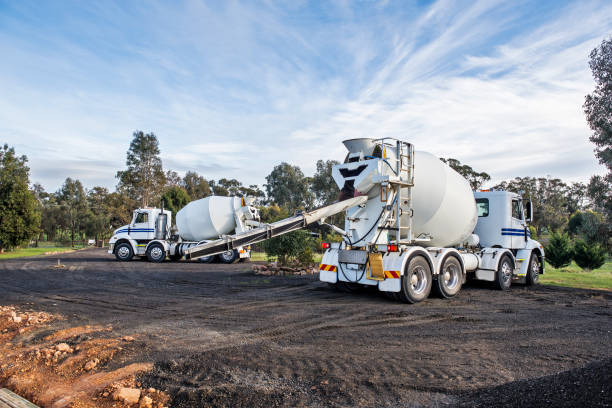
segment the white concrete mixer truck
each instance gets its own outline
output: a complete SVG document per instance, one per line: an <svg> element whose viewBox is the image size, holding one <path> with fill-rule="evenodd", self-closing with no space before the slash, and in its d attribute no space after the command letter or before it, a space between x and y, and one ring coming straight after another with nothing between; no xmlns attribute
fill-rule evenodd
<svg viewBox="0 0 612 408"><path fill-rule="evenodd" d="M410 143L391 138L375 139L363 138L344 141L349 153L343 163L333 167L332 175L340 190L340 202L331 205L210 242L192 246L185 250L186 259L208 256L268 239L306 226L315 222L324 223L325 218L346 210L344 229L329 225L344 238L342 243L325 244L326 251L320 265L319 279L347 290L357 285L375 286L393 298L410 303L422 301L433 291L443 297L451 297L457 294L467 277L493 282L498 289L507 290L513 281L535 284L544 270L544 252L542 246L530 237L527 225L532 213L531 203L524 205L520 196L511 192L491 191L472 192L468 181L432 154L415 151Z"/></svg>
<svg viewBox="0 0 612 408"><path fill-rule="evenodd" d="M252 198L211 196L189 203L176 213L176 226L172 228L172 213L162 208L141 208L134 211L131 223L116 230L109 242L109 253L114 255L118 261L130 261L135 256L144 257L153 262L161 262L167 258L175 262L182 258L187 248L208 242L230 233L241 233L250 230L253 224L259 226L259 214L257 209L252 207ZM214 255L198 258L203 262L212 262L218 259L222 262L229 263L250 257L250 246L239 246Z"/></svg>

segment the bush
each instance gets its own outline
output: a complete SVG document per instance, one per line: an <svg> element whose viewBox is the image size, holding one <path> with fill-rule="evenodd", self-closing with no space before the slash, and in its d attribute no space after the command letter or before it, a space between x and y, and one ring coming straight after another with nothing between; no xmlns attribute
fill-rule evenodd
<svg viewBox="0 0 612 408"><path fill-rule="evenodd" d="M279 263L285 265L292 261L296 261L302 264L312 263L314 260L313 258L314 240L308 231L298 230L267 240L263 244L264 249L268 257L277 255Z"/></svg>
<svg viewBox="0 0 612 408"><path fill-rule="evenodd" d="M568 234L556 232L553 232L549 242L545 249L547 261L555 268L559 268L564 267L570 264L573 256L573 252Z"/></svg>
<svg viewBox="0 0 612 408"><path fill-rule="evenodd" d="M598 269L605 263L606 257L606 252L604 248L598 244L589 244L581 239L576 241L574 248L574 259L577 265L583 269L590 270Z"/></svg>
<svg viewBox="0 0 612 408"><path fill-rule="evenodd" d="M602 214L589 210L582 212L577 210L570 218L567 229L571 236L578 236L583 239L589 244L600 243L598 244L606 245L609 237L609 231L604 218Z"/></svg>
<svg viewBox="0 0 612 408"><path fill-rule="evenodd" d="M538 238L537 234L537 230L534 226L530 225L528 226L530 233L531 240L532 239L537 240Z"/></svg>

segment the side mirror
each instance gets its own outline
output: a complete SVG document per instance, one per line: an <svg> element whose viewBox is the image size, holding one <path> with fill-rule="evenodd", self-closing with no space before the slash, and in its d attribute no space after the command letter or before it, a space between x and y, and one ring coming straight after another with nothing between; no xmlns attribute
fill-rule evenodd
<svg viewBox="0 0 612 408"><path fill-rule="evenodd" d="M533 218L533 206L531 201L527 201L529 202L526 202L526 215L525 219L527 222L531 222Z"/></svg>

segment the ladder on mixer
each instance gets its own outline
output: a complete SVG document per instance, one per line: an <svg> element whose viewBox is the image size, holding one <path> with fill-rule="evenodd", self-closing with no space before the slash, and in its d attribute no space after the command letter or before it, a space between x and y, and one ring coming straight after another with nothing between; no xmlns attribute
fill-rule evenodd
<svg viewBox="0 0 612 408"><path fill-rule="evenodd" d="M388 180L394 191L396 199L395 201L394 212L392 219L394 223L390 229L395 231L396 237L396 244L413 244L412 229L412 188L414 185L414 149L412 144L407 142L392 138L377 139L383 144L393 141L396 145L395 173L397 178ZM405 223L402 223L402 214L410 214Z"/></svg>

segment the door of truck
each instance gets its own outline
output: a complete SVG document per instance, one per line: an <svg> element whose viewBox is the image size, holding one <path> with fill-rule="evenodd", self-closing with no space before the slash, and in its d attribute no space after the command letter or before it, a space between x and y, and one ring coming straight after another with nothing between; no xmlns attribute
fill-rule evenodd
<svg viewBox="0 0 612 408"><path fill-rule="evenodd" d="M144 211L140 210L135 212L134 217L131 224L129 228L129 233L130 237L138 242L139 246L146 246L146 241L151 240L154 234L154 227L152 224L151 215L148 211Z"/></svg>
<svg viewBox="0 0 612 408"><path fill-rule="evenodd" d="M513 249L524 248L526 242L525 235L525 231L526 225L522 203L522 200L518 197L513 197L511 204L511 231L512 247Z"/></svg>

